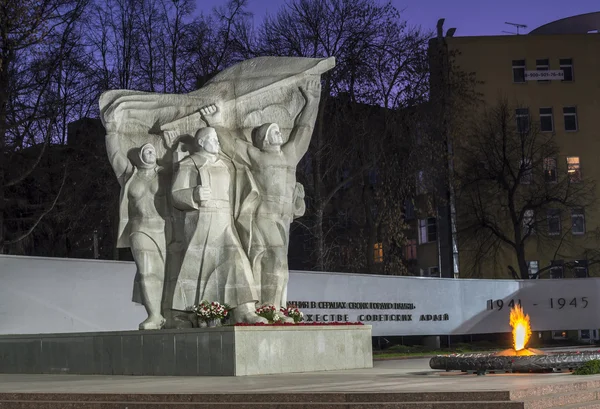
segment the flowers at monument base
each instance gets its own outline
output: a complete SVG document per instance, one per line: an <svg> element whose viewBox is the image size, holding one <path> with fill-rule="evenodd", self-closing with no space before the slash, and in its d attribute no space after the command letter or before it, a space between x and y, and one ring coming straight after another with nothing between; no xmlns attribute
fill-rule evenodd
<svg viewBox="0 0 600 409"><path fill-rule="evenodd" d="M230 315L231 308L226 304L221 304L215 301L210 302L203 300L199 304L192 306L192 311L198 316L199 320L205 321L207 322L213 320L222 320L227 319Z"/></svg>
<svg viewBox="0 0 600 409"><path fill-rule="evenodd" d="M287 317L289 317L293 319L295 324L300 323L303 319L304 315L296 306L292 305L291 306L283 307L280 310L281 313Z"/></svg>
<svg viewBox="0 0 600 409"><path fill-rule="evenodd" d="M361 322L309 322L291 323L279 321L271 324L259 323L235 323L234 326L337 326L360 325L365 325Z"/></svg>
<svg viewBox="0 0 600 409"><path fill-rule="evenodd" d="M268 320L269 324L272 324L281 321L281 317L278 312L276 307L270 304L266 304L261 306L256 309L256 314Z"/></svg>

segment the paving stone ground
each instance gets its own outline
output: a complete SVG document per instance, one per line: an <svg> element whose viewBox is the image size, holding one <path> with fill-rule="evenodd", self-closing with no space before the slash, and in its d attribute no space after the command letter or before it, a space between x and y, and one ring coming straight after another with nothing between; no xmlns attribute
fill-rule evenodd
<svg viewBox="0 0 600 409"><path fill-rule="evenodd" d="M263 392L402 392L512 390L595 379L600 379L600 375L596 376L576 376L569 373L527 374L491 374L479 376L457 372L434 371L429 368L429 358L375 361L372 369L277 375L264 375L240 377L162 377L128 376L40 375L26 375L0 374L0 392L59 393L212 393L225 389L230 393Z"/></svg>

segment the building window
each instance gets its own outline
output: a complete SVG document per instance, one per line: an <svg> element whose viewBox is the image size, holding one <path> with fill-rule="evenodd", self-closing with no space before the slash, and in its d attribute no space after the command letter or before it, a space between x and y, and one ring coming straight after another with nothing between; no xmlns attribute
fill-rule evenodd
<svg viewBox="0 0 600 409"><path fill-rule="evenodd" d="M382 263L383 261L383 243L379 242L374 244L374 262L377 263Z"/></svg>
<svg viewBox="0 0 600 409"><path fill-rule="evenodd" d="M407 221L412 220L415 218L414 205L412 200L410 199L406 199L404 203L404 210L403 208L404 219Z"/></svg>
<svg viewBox="0 0 600 409"><path fill-rule="evenodd" d="M425 243L434 242L437 240L437 229L436 218L432 217L425 219L419 219L419 238L421 244Z"/></svg>
<svg viewBox="0 0 600 409"><path fill-rule="evenodd" d="M427 192L426 180L425 175L425 171L421 170L417 172L416 179L416 194L419 195L426 194Z"/></svg>
<svg viewBox="0 0 600 409"><path fill-rule="evenodd" d="M440 277L439 267L435 266L436 267L430 267L428 268L428 272L430 277Z"/></svg>
<svg viewBox="0 0 600 409"><path fill-rule="evenodd" d="M567 331L561 330L557 331L552 331L552 338L555 339L567 339L568 334Z"/></svg>
<svg viewBox="0 0 600 409"><path fill-rule="evenodd" d="M405 260L416 260L417 258L417 240L415 239L409 239L406 244L404 248L404 253Z"/></svg>
<svg viewBox="0 0 600 409"><path fill-rule="evenodd" d="M580 182L582 177L581 172L581 168L580 161L579 157L567 157L567 169L569 181L571 183L576 183Z"/></svg>
<svg viewBox="0 0 600 409"><path fill-rule="evenodd" d="M345 228L349 227L350 223L350 215L348 209L338 210L338 222L339 226Z"/></svg>
<svg viewBox="0 0 600 409"><path fill-rule="evenodd" d="M550 273L550 278L553 279L559 279L564 278L564 264L563 260L554 260L551 262Z"/></svg>
<svg viewBox="0 0 600 409"><path fill-rule="evenodd" d="M573 270L574 270L574 274L575 278L586 278L589 276L588 271L588 265L587 260L576 260L575 263Z"/></svg>
<svg viewBox="0 0 600 409"><path fill-rule="evenodd" d="M578 131L577 111L576 107L564 107L563 110L564 123L565 131Z"/></svg>
<svg viewBox="0 0 600 409"><path fill-rule="evenodd" d="M530 184L532 183L533 175L533 170L531 164L531 160L527 159L523 160L521 160L520 167L520 175L521 173L520 182L523 184Z"/></svg>
<svg viewBox="0 0 600 409"><path fill-rule="evenodd" d="M516 123L518 132L524 133L528 131L529 129L529 109L527 108L518 108L520 109L516 109Z"/></svg>
<svg viewBox="0 0 600 409"><path fill-rule="evenodd" d="M537 59L536 62L536 70L539 71L548 71L549 69L549 59ZM538 80L538 83L548 83L551 81L547 80Z"/></svg>
<svg viewBox="0 0 600 409"><path fill-rule="evenodd" d="M524 235L529 234L534 234L535 232L535 217L534 210L530 209L526 209L523 218L523 233Z"/></svg>
<svg viewBox="0 0 600 409"><path fill-rule="evenodd" d="M540 121L540 128L541 132L552 132L554 131L553 126L553 115L552 108L541 108L539 109Z"/></svg>
<svg viewBox="0 0 600 409"><path fill-rule="evenodd" d="M548 183L556 183L557 181L557 162L555 158L544 158L543 167L544 165L544 173L545 181Z"/></svg>
<svg viewBox="0 0 600 409"><path fill-rule="evenodd" d="M570 82L574 80L573 71L573 65L572 60L573 59L570 58L566 59L560 59L559 61L560 65L560 69L564 71L564 77L563 82Z"/></svg>
<svg viewBox="0 0 600 409"><path fill-rule="evenodd" d="M528 271L529 279L538 279L539 263L536 259L536 261L529 261L528 264Z"/></svg>
<svg viewBox="0 0 600 409"><path fill-rule="evenodd" d="M378 174L378 170L376 169L369 169L368 173L369 183L373 186L377 184Z"/></svg>
<svg viewBox="0 0 600 409"><path fill-rule="evenodd" d="M513 80L514 83L525 83L525 60L513 60L512 62Z"/></svg>
<svg viewBox="0 0 600 409"><path fill-rule="evenodd" d="M551 235L559 235L561 232L561 214L559 209L548 209L547 213L548 229L548 233Z"/></svg>
<svg viewBox="0 0 600 409"><path fill-rule="evenodd" d="M370 211L373 218L377 218L378 214L378 207L376 203L372 203L370 206Z"/></svg>
<svg viewBox="0 0 600 409"><path fill-rule="evenodd" d="M339 173L340 177L339 179L341 183L342 182L349 180L350 176L350 169L348 168L343 168L341 172ZM351 183L349 181L342 186L342 189L346 190L350 188Z"/></svg>
<svg viewBox="0 0 600 409"><path fill-rule="evenodd" d="M585 216L583 208L576 208L571 211L572 230L572 234L577 235L581 235L585 234Z"/></svg>

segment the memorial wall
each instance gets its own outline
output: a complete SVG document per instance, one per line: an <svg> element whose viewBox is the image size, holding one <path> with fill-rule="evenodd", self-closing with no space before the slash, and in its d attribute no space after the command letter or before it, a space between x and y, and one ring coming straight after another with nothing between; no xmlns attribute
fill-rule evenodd
<svg viewBox="0 0 600 409"><path fill-rule="evenodd" d="M287 301L302 309L306 322L362 322L373 326L373 335L449 335L506 332L510 330L508 316L511 305L521 304L525 312L530 315L532 330L570 330L600 328L599 300L600 278L517 281L509 280L445 279L318 272L290 271ZM0 256L0 334L18 334L134 330L146 315L142 306L131 301L135 264L127 262L9 256Z"/></svg>

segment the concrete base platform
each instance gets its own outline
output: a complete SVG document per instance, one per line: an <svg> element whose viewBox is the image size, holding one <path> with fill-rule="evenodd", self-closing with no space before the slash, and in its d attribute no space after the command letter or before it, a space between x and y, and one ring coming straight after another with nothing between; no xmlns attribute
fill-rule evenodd
<svg viewBox="0 0 600 409"><path fill-rule="evenodd" d="M92 375L211 376L235 376L340 370L341 369L372 368L371 326L355 325L324 326L246 326L177 330L103 332L97 333L15 335L0 336L0 373L27 374L50 374L54 373Z"/></svg>
<svg viewBox="0 0 600 409"><path fill-rule="evenodd" d="M569 373L541 374L509 374L480 376L429 370L427 358L376 362L373 368L326 372L289 374L277 376L224 377L144 377L53 375L0 375L0 409L118 409L159 408L182 409L260 409L434 409L600 409L600 376L575 376Z"/></svg>

